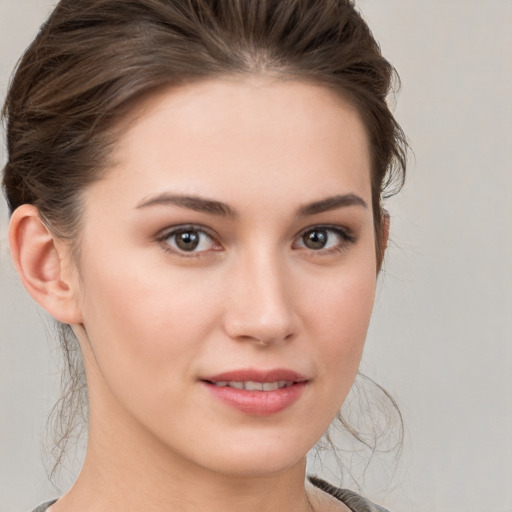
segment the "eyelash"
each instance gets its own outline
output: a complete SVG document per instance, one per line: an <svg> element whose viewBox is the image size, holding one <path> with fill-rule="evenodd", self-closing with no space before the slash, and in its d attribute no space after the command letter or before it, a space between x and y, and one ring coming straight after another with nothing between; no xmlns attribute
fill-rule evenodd
<svg viewBox="0 0 512 512"><path fill-rule="evenodd" d="M184 258L197 258L202 256L205 251L190 251L190 252L173 248L170 245L167 241L168 239L181 233L196 232L205 235L211 239L213 244L220 248L215 250L217 251L221 250L220 246L216 243L214 235L208 230L201 226L193 225L182 225L165 230L157 237L157 241L160 242L165 251Z"/></svg>
<svg viewBox="0 0 512 512"><path fill-rule="evenodd" d="M157 236L157 240L162 246L165 251L184 258L197 258L203 256L205 252L209 252L209 250L195 251L186 251L171 247L168 241L171 237L175 236L181 233L194 232L205 235L211 239L213 245L218 247L218 249L213 249L214 252L221 251L222 247L216 241L213 233L201 226L195 225L182 225L165 230ZM306 247L301 247L297 250L306 250L316 256L321 256L344 251L350 245L356 242L355 236L348 230L339 226L327 225L315 225L304 229L297 235L296 240L303 241L303 237L307 234L316 231L323 231L333 233L343 240L334 247L326 249L321 248L317 250Z"/></svg>
<svg viewBox="0 0 512 512"><path fill-rule="evenodd" d="M339 226L331 225L314 225L316 226L309 227L301 231L297 238L297 240L303 241L304 235L317 231L323 231L333 233L341 239L341 242L337 244L332 248L315 250L307 247L300 248L303 250L309 250L314 256L322 256L342 252L348 248L348 246L356 242L355 236L348 230Z"/></svg>

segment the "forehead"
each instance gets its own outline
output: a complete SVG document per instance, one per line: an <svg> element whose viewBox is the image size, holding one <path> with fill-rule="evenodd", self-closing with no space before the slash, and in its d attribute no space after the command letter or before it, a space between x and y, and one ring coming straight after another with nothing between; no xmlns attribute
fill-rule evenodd
<svg viewBox="0 0 512 512"><path fill-rule="evenodd" d="M144 99L124 122L126 126L114 150L112 167L105 178L111 186L126 197L136 194L139 201L144 195L170 189L174 192L205 195L228 200L252 192L262 198L267 197L271 203L283 198L284 193L300 202L310 201L312 193L321 196L350 192L370 196L370 160L367 137L360 116L354 107L328 88L303 82L262 77L226 77L160 91Z"/></svg>

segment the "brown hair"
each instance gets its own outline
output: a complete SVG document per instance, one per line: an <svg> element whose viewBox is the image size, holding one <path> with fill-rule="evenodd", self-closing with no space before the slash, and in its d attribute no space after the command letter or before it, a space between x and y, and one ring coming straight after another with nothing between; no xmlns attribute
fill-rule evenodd
<svg viewBox="0 0 512 512"><path fill-rule="evenodd" d="M157 88L181 84L227 74L270 73L326 85L350 101L358 109L368 133L372 165L372 198L378 261L382 261L382 199L399 189L404 179L407 147L404 135L389 109L386 101L396 75L394 69L383 56L367 25L350 0L61 0L21 59L9 89L3 112L6 119L8 160L4 168L3 187L11 211L23 203L35 204L50 230L78 247L82 190L101 176L108 163L109 152L116 139L115 126L139 98ZM64 395L68 404L77 404L76 394L69 391L80 381L70 337L63 336L63 346L74 381ZM63 426L61 440L66 439L73 421Z"/></svg>

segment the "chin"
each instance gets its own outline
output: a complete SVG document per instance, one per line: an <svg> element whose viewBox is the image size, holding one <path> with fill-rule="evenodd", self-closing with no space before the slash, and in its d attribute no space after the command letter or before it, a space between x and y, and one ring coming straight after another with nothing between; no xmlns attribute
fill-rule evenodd
<svg viewBox="0 0 512 512"><path fill-rule="evenodd" d="M298 465L304 466L307 453L314 444L314 440L306 444L304 439L296 440L290 438L284 439L277 436L271 439L248 442L234 441L227 446L218 443L216 452L210 451L207 456L203 453L201 466L211 468L216 472L231 476L251 478L263 477L278 474Z"/></svg>
<svg viewBox="0 0 512 512"><path fill-rule="evenodd" d="M229 460L228 457L224 458L218 472L231 477L246 478L263 478L282 473L298 465L305 467L306 455L302 454L299 456L285 456L281 454L266 454L262 457L261 453L250 456L237 457L233 460Z"/></svg>

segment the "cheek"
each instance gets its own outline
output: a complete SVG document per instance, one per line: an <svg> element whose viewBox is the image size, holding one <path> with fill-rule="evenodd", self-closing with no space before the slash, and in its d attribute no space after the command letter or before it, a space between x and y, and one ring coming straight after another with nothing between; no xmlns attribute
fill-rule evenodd
<svg viewBox="0 0 512 512"><path fill-rule="evenodd" d="M192 365L194 355L199 349L200 341L205 339L211 329L212 319L215 315L214 306L216 301L210 299L198 285L203 283L193 283L182 273L147 264L141 259L134 258L133 261L122 260L122 265L90 264L85 277L86 286L83 305L85 326L97 361L107 379L112 375L131 374L133 380L148 378L153 381L156 373L164 375L166 380L176 378L178 372L170 371L171 367L181 364Z"/></svg>
<svg viewBox="0 0 512 512"><path fill-rule="evenodd" d="M364 340L373 306L376 285L375 262L374 258L368 256L369 251L364 252L361 258L356 253L353 259L321 281L321 285L317 285L313 276L310 283L301 290L301 294L308 299L303 308L310 313L303 313L316 328L320 329L325 335L330 333L335 338L340 337L346 340L348 345L360 345Z"/></svg>
<svg viewBox="0 0 512 512"><path fill-rule="evenodd" d="M325 402L333 404L332 414L335 415L349 391L356 376L362 353L373 306L376 283L374 265L362 265L358 268L352 267L350 271L344 272L337 279L333 279L323 287L322 291L311 298L311 313L309 320L317 359L323 363L320 374L326 391Z"/></svg>

